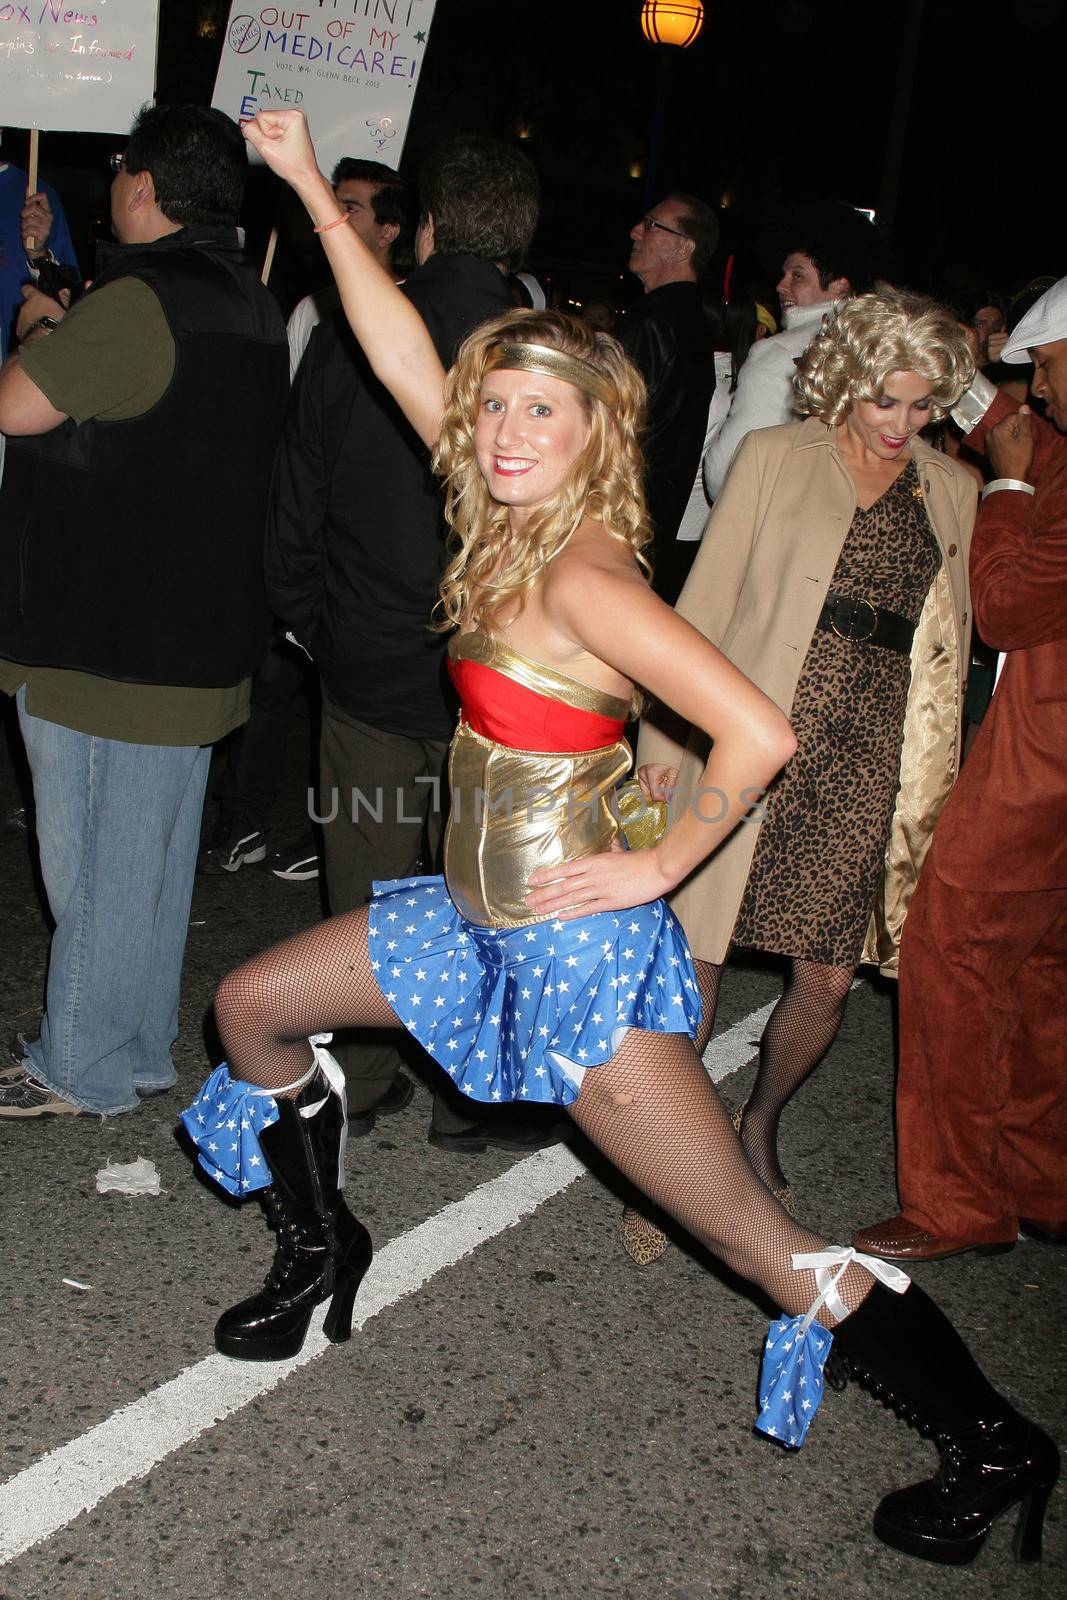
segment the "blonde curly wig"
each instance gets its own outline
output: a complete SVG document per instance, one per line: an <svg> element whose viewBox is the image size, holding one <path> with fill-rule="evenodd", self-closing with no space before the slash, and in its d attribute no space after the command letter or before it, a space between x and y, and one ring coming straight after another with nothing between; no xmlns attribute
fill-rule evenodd
<svg viewBox="0 0 1067 1600"><path fill-rule="evenodd" d="M929 298L879 282L873 292L845 301L825 322L798 362L794 382L798 412L815 416L829 425L840 423L857 402L879 400L886 380L892 372L915 372L931 384L931 421L939 420L955 404L974 376L975 362L963 330L950 311Z"/></svg>
<svg viewBox="0 0 1067 1600"><path fill-rule="evenodd" d="M651 567L642 552L652 537L642 487L644 462L637 439L645 414L646 391L643 379L615 339L570 316L552 311L515 311L492 320L466 339L446 383L444 421L432 464L446 484L451 557L440 586L441 631L462 622L469 629L488 623L511 601L524 599L585 517L600 521L611 536L630 548L647 576ZM498 363L501 345L537 345L587 364L611 401L574 387L590 422L590 439L563 488L530 515L519 537L511 532L507 507L492 500L475 458L474 437L483 379Z"/></svg>

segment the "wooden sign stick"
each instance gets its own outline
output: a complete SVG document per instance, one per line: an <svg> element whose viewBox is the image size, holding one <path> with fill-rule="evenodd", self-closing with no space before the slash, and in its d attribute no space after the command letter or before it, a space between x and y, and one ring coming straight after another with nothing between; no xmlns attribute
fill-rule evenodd
<svg viewBox="0 0 1067 1600"><path fill-rule="evenodd" d="M265 285L268 281L272 266L278 240L278 227L276 223L272 228L268 241L264 258L261 274L261 282Z"/></svg>
<svg viewBox="0 0 1067 1600"><path fill-rule="evenodd" d="M29 163L27 196L36 192L38 179L39 151L39 129L33 127L30 131L29 152ZM28 252L34 251L36 247L36 239L31 235L24 244Z"/></svg>

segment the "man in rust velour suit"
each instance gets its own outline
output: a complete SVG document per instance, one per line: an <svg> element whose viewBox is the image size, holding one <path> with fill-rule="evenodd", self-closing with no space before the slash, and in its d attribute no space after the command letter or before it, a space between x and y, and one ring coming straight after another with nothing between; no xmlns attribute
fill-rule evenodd
<svg viewBox="0 0 1067 1600"><path fill-rule="evenodd" d="M1045 403L1047 422L1002 396L980 375L954 413L975 448L984 449L998 478L985 488L971 550L974 621L987 644L1004 652L1001 677L986 717L936 829L902 939L900 966L900 1065L897 1100L899 1215L853 1235L858 1250L894 1259L935 1259L970 1249L1010 1249L1019 1231L1048 1245L1067 1245L1067 437L1067 284L1064 277L1023 318L1002 354L1007 362L1035 361L1032 394Z"/></svg>

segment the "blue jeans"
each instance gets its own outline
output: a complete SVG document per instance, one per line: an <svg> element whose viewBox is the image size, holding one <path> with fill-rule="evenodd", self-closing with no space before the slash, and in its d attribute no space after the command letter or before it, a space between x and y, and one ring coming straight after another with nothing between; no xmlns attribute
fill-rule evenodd
<svg viewBox="0 0 1067 1600"><path fill-rule="evenodd" d="M80 733L26 713L24 688L18 694L19 720L33 778L40 865L55 926L50 952L46 1004L40 1038L28 1046L32 1073L70 1103L99 1114L127 1111L138 1105L137 1089L153 1093L177 1081L170 1050L177 1035L179 987L211 748L136 745Z"/></svg>

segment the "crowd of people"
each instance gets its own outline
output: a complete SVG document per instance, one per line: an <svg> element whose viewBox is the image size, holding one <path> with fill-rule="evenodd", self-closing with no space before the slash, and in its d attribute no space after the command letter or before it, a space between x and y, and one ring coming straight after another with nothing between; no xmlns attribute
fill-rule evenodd
<svg viewBox="0 0 1067 1600"><path fill-rule="evenodd" d="M87 293L48 288L58 200L20 190L21 306L0 381L0 554L11 579L0 599L0 687L13 696L32 777L38 855L54 926L39 1037L18 1036L0 1080L0 1120L126 1112L172 1087L181 969L195 868L231 872L263 860L292 694L313 674L322 696L319 797L331 915L222 978L214 1010L227 1055L181 1117L204 1168L232 1195L260 1194L277 1244L266 1283L218 1319L217 1349L244 1360L284 1359L299 1350L319 1304L329 1339L344 1341L373 1245L343 1196L345 1138L411 1101L402 1055L414 1050L436 1076L429 1140L444 1150L541 1149L573 1121L660 1213L624 1216L625 1248L645 1265L665 1249L671 1219L783 1307L765 1350L758 1429L797 1446L817 1407L827 1355L933 1434L944 1459L935 1477L882 1500L874 1531L895 1548L941 1563L971 1560L999 1514L1018 1507L1017 1554L1035 1560L1060 1457L1052 1440L989 1384L948 1319L893 1263L1012 1248L1019 1232L1054 1249L1067 1244L1067 846L1064 680L1067 618L1067 278L1012 309L987 296L969 314L888 283L876 229L850 207L820 202L781 219L780 333L755 297L739 290L706 309L703 280L719 239L714 211L690 193L669 193L632 228L629 266L644 292L615 335L550 307L521 268L539 220L538 176L519 150L489 138L442 143L411 190L386 167L352 161L321 175L301 113L261 113L243 128L203 107L145 109L113 164L112 230ZM900 979L899 1214L836 1247L802 1224L777 1153L780 1115L834 1040L857 968L866 963ZM336 282L284 320L237 239L247 140L304 202ZM789 979L764 1033L752 1096L730 1117L701 1065L731 947L785 957ZM973 622L1000 676L961 766ZM616 797L639 720L640 827L630 836ZM214 831L201 838L211 748L230 734ZM416 265L402 277L394 255L410 236Z"/></svg>

